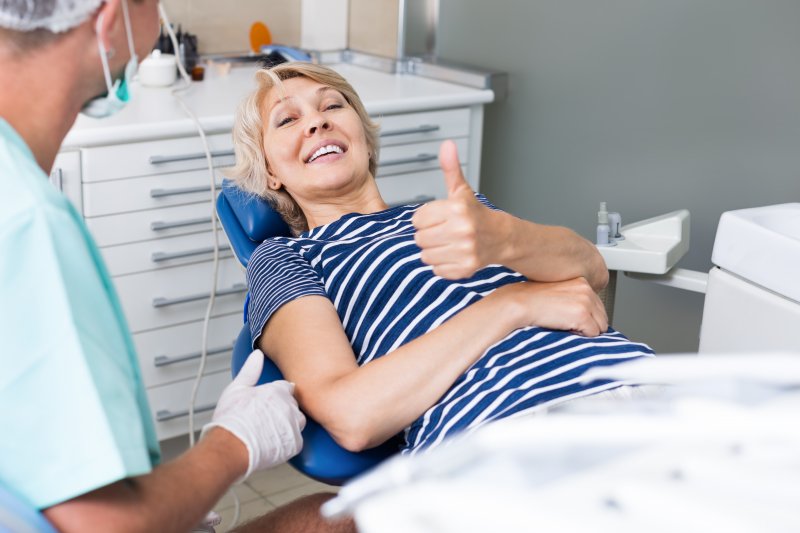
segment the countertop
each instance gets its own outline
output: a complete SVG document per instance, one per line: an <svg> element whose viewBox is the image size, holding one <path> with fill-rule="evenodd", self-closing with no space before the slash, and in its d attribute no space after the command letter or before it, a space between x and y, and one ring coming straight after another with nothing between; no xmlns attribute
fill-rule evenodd
<svg viewBox="0 0 800 533"><path fill-rule="evenodd" d="M143 87L134 82L131 86L132 100L118 115L104 119L94 119L81 115L65 139L61 150L148 140L158 138L191 135L196 133L196 126L175 101L171 88L157 88ZM494 100L494 93L488 89L478 89L431 79L411 74L390 74L350 64L328 65L345 77L360 95L370 115L378 118L382 115L412 111L422 111L489 103ZM207 70L207 78L201 82L193 82L191 88L181 93L183 99L198 117L206 133L226 132L232 128L234 114L239 102L256 87L253 78L256 68L248 66L233 67L227 75L217 76Z"/></svg>

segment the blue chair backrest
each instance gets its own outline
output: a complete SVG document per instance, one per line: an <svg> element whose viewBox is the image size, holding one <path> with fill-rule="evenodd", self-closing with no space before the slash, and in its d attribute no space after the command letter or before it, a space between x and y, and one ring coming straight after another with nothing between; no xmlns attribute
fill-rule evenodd
<svg viewBox="0 0 800 533"><path fill-rule="evenodd" d="M0 484L0 533L58 533L55 529L44 517L40 512L28 503L8 489Z"/></svg>
<svg viewBox="0 0 800 533"><path fill-rule="evenodd" d="M307 425L303 432L304 446L300 453L289 461L291 465L308 476L328 484L338 485L374 466L398 451L399 443L395 438L375 448L356 453L347 450L339 446L325 429L312 419L307 417ZM217 214L238 260L246 267L252 253L262 241L272 237L290 235L289 228L283 220L265 200L245 192L224 179L222 190L217 199ZM234 346L232 360L232 374L236 376L253 348L246 312L247 303L245 303L245 323ZM269 358L265 359L259 384L284 379L279 369Z"/></svg>

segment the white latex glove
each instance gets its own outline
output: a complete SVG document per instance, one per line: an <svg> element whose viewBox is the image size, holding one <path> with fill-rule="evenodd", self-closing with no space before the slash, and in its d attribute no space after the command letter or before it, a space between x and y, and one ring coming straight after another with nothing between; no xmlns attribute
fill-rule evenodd
<svg viewBox="0 0 800 533"><path fill-rule="evenodd" d="M238 482L244 481L253 472L283 463L303 449L301 431L305 426L306 420L293 396L294 384L282 380L256 386L263 367L264 355L259 349L251 353L235 379L223 390L212 417L212 421L203 427L201 437L212 427L221 427L231 432L244 443L249 453L249 465L246 473Z"/></svg>

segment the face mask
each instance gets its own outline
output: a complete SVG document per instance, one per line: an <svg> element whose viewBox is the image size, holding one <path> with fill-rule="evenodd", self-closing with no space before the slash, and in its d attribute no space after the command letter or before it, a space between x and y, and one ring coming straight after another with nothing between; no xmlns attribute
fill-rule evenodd
<svg viewBox="0 0 800 533"><path fill-rule="evenodd" d="M112 82L107 52L100 37L100 27L102 23L102 14L98 17L97 26L97 34L98 46L106 84L108 91L106 95L97 97L86 103L82 109L82 113L93 118L102 118L110 116L123 109L130 99L129 84L138 70L138 59L135 52L128 9L126 0L121 1L129 49L131 57L124 70L123 78Z"/></svg>

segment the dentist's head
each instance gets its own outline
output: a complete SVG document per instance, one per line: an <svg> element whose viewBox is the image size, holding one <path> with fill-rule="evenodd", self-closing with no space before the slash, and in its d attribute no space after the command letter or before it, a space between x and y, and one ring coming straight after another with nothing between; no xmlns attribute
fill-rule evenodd
<svg viewBox="0 0 800 533"><path fill-rule="evenodd" d="M41 166L46 169L77 115L81 110L94 117L108 116L121 109L129 99L128 84L135 73L138 61L149 53L157 37L159 16L157 0L0 0L0 68L3 73L3 82L0 88L0 116L13 126L29 144ZM51 131L47 138L41 138L45 123Z"/></svg>

